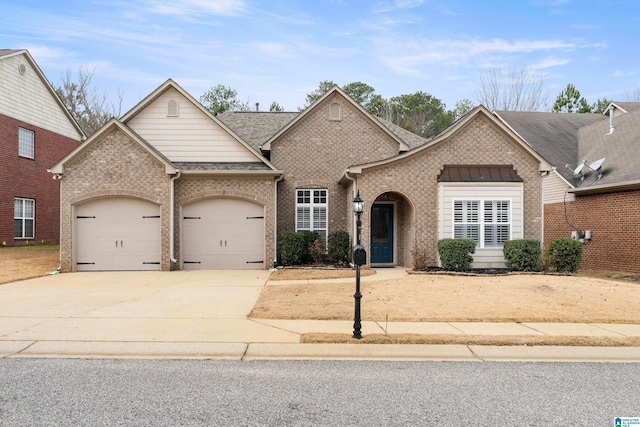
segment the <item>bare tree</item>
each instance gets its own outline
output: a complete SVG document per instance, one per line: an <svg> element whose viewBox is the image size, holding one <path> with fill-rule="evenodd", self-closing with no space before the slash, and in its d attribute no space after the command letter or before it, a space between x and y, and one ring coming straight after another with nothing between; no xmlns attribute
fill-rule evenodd
<svg viewBox="0 0 640 427"><path fill-rule="evenodd" d="M634 89L629 91L625 91L625 101L630 102L640 102L640 87L638 87Z"/></svg>
<svg viewBox="0 0 640 427"><path fill-rule="evenodd" d="M117 102L110 101L107 93L99 90L92 82L97 65L93 69L87 68L79 68L75 77L69 68L60 81L60 86L54 86L55 91L67 109L87 136L91 135L112 117L118 117L121 113L123 95L121 91L117 93Z"/></svg>
<svg viewBox="0 0 640 427"><path fill-rule="evenodd" d="M479 86L476 91L477 101L491 110L526 111L542 111L547 109L548 99L548 94L544 89L544 80L541 74L527 68L510 68L505 71L500 67L493 67L480 76Z"/></svg>

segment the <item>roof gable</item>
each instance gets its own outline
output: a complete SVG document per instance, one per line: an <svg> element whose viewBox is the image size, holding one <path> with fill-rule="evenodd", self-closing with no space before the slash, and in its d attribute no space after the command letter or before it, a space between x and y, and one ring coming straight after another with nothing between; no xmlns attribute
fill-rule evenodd
<svg viewBox="0 0 640 427"><path fill-rule="evenodd" d="M51 84L42 72L33 58L27 50L1 49L0 54L0 113L78 141L85 139L85 134L61 101Z"/></svg>
<svg viewBox="0 0 640 427"><path fill-rule="evenodd" d="M399 151L408 151L410 148L408 144L404 142L401 138L384 125L350 97L339 87L339 86L335 86L298 115L263 144L262 151L271 151L271 143L280 138L286 132L304 119L328 98L336 94L342 97L347 102L364 115L371 123L389 136L399 144Z"/></svg>
<svg viewBox="0 0 640 427"><path fill-rule="evenodd" d="M258 163L270 170L277 170L257 150L245 141L223 122L216 117L170 78L145 98L122 117L122 122L139 134L173 163L226 164ZM175 114L167 112L169 102L174 102Z"/></svg>
<svg viewBox="0 0 640 427"><path fill-rule="evenodd" d="M512 138L528 153L539 161L540 165L539 167L540 171L546 171L551 170L552 166L539 154L533 149L515 132L492 114L483 106L478 106L462 118L427 143L416 148L410 151L389 159L360 165L356 165L349 167L347 173L352 173L356 174L360 173L365 169L371 168L400 161L449 140L462 129L478 117L483 117L487 119Z"/></svg>
<svg viewBox="0 0 640 427"><path fill-rule="evenodd" d="M113 118L81 144L50 168L48 172L58 175L64 174L65 170L65 165L86 151L90 147L99 142L101 138L116 128L122 131L132 140L138 144L160 163L164 165L167 174L174 174L178 172L169 160L156 150L142 138L117 119Z"/></svg>

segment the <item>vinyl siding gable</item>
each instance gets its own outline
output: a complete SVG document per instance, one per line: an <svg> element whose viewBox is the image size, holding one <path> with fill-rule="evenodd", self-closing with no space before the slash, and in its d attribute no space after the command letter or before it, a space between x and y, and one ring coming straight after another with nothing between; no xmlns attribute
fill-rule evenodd
<svg viewBox="0 0 640 427"><path fill-rule="evenodd" d="M31 63L24 53L0 59L0 114L7 116L69 138L77 141L81 141L81 135L74 126L65 112ZM21 73L19 68L23 64L25 72Z"/></svg>
<svg viewBox="0 0 640 427"><path fill-rule="evenodd" d="M172 162L262 162L259 158L239 142L230 134L210 117L176 90L171 88L163 93L128 121L127 125ZM177 101L177 115L170 115L168 107L170 101Z"/></svg>

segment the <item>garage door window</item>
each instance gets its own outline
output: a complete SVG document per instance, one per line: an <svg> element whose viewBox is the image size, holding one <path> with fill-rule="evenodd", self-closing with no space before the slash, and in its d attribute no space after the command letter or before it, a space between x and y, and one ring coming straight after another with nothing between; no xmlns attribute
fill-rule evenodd
<svg viewBox="0 0 640 427"><path fill-rule="evenodd" d="M314 231L318 233L326 245L327 237L327 214L328 210L327 193L327 189L298 189L296 200L296 231Z"/></svg>
<svg viewBox="0 0 640 427"><path fill-rule="evenodd" d="M31 199L16 198L14 201L14 238L21 239L33 239L34 235L35 200Z"/></svg>

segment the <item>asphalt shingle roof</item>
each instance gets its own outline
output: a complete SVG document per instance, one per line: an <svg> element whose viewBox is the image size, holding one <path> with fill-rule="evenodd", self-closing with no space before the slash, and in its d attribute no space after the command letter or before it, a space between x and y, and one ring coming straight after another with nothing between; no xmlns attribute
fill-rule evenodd
<svg viewBox="0 0 640 427"><path fill-rule="evenodd" d="M228 111L216 116L221 121L246 142L259 151L262 145L294 119L301 113L297 112L234 112ZM421 146L430 140L421 137L392 123L382 119L376 118L379 122L406 144L412 149Z"/></svg>
<svg viewBox="0 0 640 427"><path fill-rule="evenodd" d="M614 117L614 133L609 133L609 115L595 114L545 113L533 112L496 112L505 121L541 155L569 182L578 187L583 188L594 185L612 185L630 181L640 180L640 103L614 103L629 112ZM590 164L601 158L606 158L602 168L602 178L598 180L597 175L587 167L583 167L584 181L575 176L572 170L585 160ZM564 166L569 163L571 169Z"/></svg>
<svg viewBox="0 0 640 427"><path fill-rule="evenodd" d="M292 120L300 114L296 112L234 112L228 111L216 116L221 121L247 143L259 152L262 145Z"/></svg>

